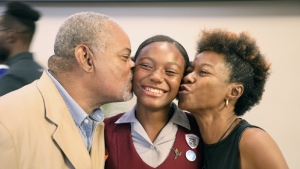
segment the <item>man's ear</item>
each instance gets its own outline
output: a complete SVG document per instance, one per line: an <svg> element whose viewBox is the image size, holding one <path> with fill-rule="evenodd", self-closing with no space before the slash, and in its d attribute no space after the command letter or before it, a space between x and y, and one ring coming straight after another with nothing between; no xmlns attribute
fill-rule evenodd
<svg viewBox="0 0 300 169"><path fill-rule="evenodd" d="M243 94L244 88L242 84L240 84L234 83L233 85L232 83L230 90L228 94L228 98L231 100L236 100Z"/></svg>
<svg viewBox="0 0 300 169"><path fill-rule="evenodd" d="M88 72L92 72L93 70L93 58L92 53L87 46L83 45L78 45L75 49L75 57L78 64L84 71Z"/></svg>
<svg viewBox="0 0 300 169"><path fill-rule="evenodd" d="M17 39L17 35L14 29L11 29L7 30L5 34L6 38L6 42L9 43L14 43Z"/></svg>

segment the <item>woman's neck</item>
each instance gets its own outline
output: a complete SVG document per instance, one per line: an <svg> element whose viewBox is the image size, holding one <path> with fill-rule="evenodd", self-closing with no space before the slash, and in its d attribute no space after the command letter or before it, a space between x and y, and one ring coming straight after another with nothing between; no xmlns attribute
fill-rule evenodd
<svg viewBox="0 0 300 169"><path fill-rule="evenodd" d="M207 113L204 115L200 112L197 113L192 113L195 117L197 121L204 143L209 144L213 144L225 138L233 130L236 125L241 120L236 120L237 116L233 112L229 113L224 113L226 112L215 114L211 113Z"/></svg>

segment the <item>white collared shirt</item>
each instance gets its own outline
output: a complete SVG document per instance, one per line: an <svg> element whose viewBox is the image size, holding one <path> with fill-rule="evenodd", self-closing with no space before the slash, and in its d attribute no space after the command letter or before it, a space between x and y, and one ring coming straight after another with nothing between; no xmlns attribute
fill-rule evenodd
<svg viewBox="0 0 300 169"><path fill-rule="evenodd" d="M146 132L138 120L136 119L135 114L136 106L134 106L132 110L130 110L123 115L115 122L116 124L125 123L131 123L131 133L133 141L134 146L137 152L143 161L150 166L155 168L164 162L168 156L171 150L175 140L177 131L179 125L190 130L190 126L189 121L185 113L181 110L173 103L170 105L173 106L175 110L172 117L166 125L161 131L158 136L154 142L151 141Z"/></svg>

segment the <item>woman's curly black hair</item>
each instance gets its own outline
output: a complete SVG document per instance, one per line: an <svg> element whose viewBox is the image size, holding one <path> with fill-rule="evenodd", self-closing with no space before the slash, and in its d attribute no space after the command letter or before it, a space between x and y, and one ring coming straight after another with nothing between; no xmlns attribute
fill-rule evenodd
<svg viewBox="0 0 300 169"><path fill-rule="evenodd" d="M266 81L269 75L270 64L260 52L255 40L248 35L248 34L244 32L237 34L230 32L226 30L216 29L211 30L203 30L201 37L197 43L197 54L207 50L216 52L225 56L226 65L230 72L229 83L241 83L244 87L244 92L238 100L235 106L234 110L236 115L241 116L247 111L251 109L254 105L258 104L261 99Z"/></svg>

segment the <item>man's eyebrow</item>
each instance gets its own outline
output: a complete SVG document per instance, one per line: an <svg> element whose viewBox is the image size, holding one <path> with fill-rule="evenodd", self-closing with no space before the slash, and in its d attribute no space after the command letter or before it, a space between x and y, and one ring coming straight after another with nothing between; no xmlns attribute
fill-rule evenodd
<svg viewBox="0 0 300 169"><path fill-rule="evenodd" d="M124 52L122 51L127 52L131 53L131 49L129 48L124 48L119 51L120 52Z"/></svg>

